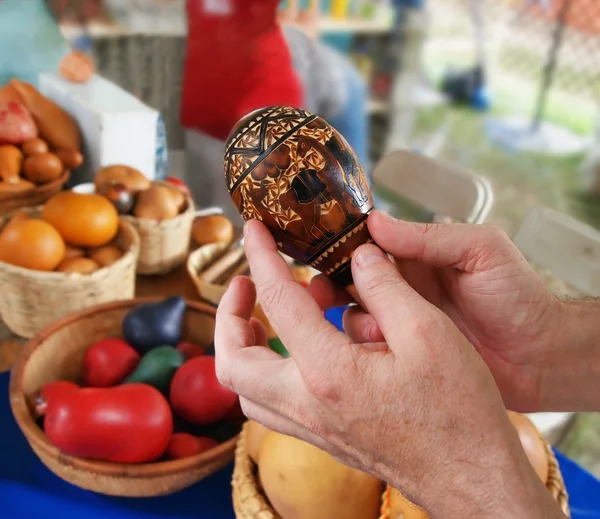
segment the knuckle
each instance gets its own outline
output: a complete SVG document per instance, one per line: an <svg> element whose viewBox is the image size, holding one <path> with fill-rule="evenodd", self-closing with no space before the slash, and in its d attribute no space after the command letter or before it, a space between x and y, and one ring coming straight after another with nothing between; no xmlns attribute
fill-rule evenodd
<svg viewBox="0 0 600 519"><path fill-rule="evenodd" d="M503 255L506 250L506 246L511 242L509 237L503 229L495 225L486 225L481 226L477 238L472 244L467 253L467 257L464 258L464 270L467 272L479 271L494 267L500 262Z"/></svg>
<svg viewBox="0 0 600 519"><path fill-rule="evenodd" d="M216 375L217 379L221 385L230 389L233 390L233 379L230 368L222 362L217 362L215 367L216 369Z"/></svg>
<svg viewBox="0 0 600 519"><path fill-rule="evenodd" d="M315 376L311 375L306 377L305 378L305 382L308 392L314 397L321 401L332 403L338 403L341 399L341 392L337 386L327 377Z"/></svg>
<svg viewBox="0 0 600 519"><path fill-rule="evenodd" d="M286 307L285 303L287 298L287 285L285 281L280 281L274 280L268 282L261 287L259 299L264 310L267 314L272 313L278 309Z"/></svg>
<svg viewBox="0 0 600 519"><path fill-rule="evenodd" d="M410 321L407 325L407 330L410 336L428 342L435 339L439 336L442 325L440 318L433 314L425 313L427 314L421 314L416 318Z"/></svg>
<svg viewBox="0 0 600 519"><path fill-rule="evenodd" d="M377 273L370 278L367 283L367 290L372 297L378 297L388 292L393 287L398 285L401 281L398 274L395 272L384 272L382 273Z"/></svg>
<svg viewBox="0 0 600 519"><path fill-rule="evenodd" d="M490 224L484 224L483 229L484 233L488 236L488 240L492 243L507 243L510 239L505 231L500 227L496 225Z"/></svg>

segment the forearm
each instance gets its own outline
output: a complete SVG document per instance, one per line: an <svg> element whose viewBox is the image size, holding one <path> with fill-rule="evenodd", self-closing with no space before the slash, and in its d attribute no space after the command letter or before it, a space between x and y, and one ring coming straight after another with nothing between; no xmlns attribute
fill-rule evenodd
<svg viewBox="0 0 600 519"><path fill-rule="evenodd" d="M540 411L570 411L575 412L600 411L600 299L561 302L561 307L559 331L544 363L540 384L541 406Z"/></svg>

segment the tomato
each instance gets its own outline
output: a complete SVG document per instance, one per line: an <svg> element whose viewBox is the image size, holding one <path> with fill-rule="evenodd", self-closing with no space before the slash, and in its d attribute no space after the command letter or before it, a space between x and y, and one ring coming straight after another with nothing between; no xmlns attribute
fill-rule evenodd
<svg viewBox="0 0 600 519"><path fill-rule="evenodd" d="M186 359L190 359L195 357L202 356L206 354L205 350L201 347L193 343L184 341L178 344L176 348L183 354Z"/></svg>
<svg viewBox="0 0 600 519"><path fill-rule="evenodd" d="M146 384L131 384L107 388L85 388L64 392L49 401L44 422L44 430L50 441L63 452L70 455L111 462L124 463L141 463L153 461L161 457L166 450L173 432L173 416L168 402L158 390Z"/></svg>
<svg viewBox="0 0 600 519"><path fill-rule="evenodd" d="M38 135L38 129L29 111L20 101L13 100L9 100L0 106L0 143L16 144L20 144L28 140L35 139Z"/></svg>
<svg viewBox="0 0 600 519"><path fill-rule="evenodd" d="M218 442L212 438L204 437L199 437L186 433L175 433L172 437L166 452L169 457L175 459L190 457L201 453L211 449L217 446Z"/></svg>
<svg viewBox="0 0 600 519"><path fill-rule="evenodd" d="M89 387L110 387L118 384L134 371L140 360L140 356L138 352L125 341L119 338L109 338L98 341L89 347L84 358L82 372L83 384Z"/></svg>
<svg viewBox="0 0 600 519"><path fill-rule="evenodd" d="M180 367L173 378L170 389L170 400L175 413L192 424L201 425L207 425L218 421L226 417L238 400L238 396L220 384L217 378L215 368L215 358L211 356L201 356L189 360Z"/></svg>

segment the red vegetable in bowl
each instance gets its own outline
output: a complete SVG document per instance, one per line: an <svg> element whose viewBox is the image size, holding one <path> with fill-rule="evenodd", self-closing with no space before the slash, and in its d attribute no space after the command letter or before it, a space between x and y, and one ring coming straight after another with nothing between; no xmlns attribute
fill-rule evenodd
<svg viewBox="0 0 600 519"><path fill-rule="evenodd" d="M169 457L175 459L190 457L201 453L211 449L217 446L218 442L212 438L195 436L188 433L175 433L172 437L166 452Z"/></svg>
<svg viewBox="0 0 600 519"><path fill-rule="evenodd" d="M192 358L205 355L205 350L201 347L196 344L186 341L182 341L176 346L177 350L181 352L184 356L188 360Z"/></svg>
<svg viewBox="0 0 600 519"><path fill-rule="evenodd" d="M178 369L171 383L170 392L170 401L175 412L182 418L193 424L200 425L208 425L216 422L226 417L237 402L238 396L220 384L216 376L215 365L215 358L211 356L200 356L189 360Z"/></svg>
<svg viewBox="0 0 600 519"><path fill-rule="evenodd" d="M141 463L154 461L163 455L171 439L173 428L173 416L167 400L157 389L145 384L130 384L109 388L86 388L64 392L48 402L44 423L44 430L50 441L63 452L74 456L119 463Z"/></svg>
<svg viewBox="0 0 600 519"><path fill-rule="evenodd" d="M95 343L88 348L83 361L82 376L84 384L89 387L110 387L118 384L134 371L140 359L139 353L125 341L119 338L106 338Z"/></svg>
<svg viewBox="0 0 600 519"><path fill-rule="evenodd" d="M38 417L43 416L46 412L48 403L54 399L58 398L64 393L79 389L79 386L69 381L56 381L45 384L41 389L34 397L32 404L34 417Z"/></svg>

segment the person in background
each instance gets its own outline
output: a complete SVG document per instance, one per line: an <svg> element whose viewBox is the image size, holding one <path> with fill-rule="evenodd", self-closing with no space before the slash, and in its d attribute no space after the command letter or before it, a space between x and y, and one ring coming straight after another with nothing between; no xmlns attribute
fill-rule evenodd
<svg viewBox="0 0 600 519"><path fill-rule="evenodd" d="M306 109L323 117L343 135L355 151L369 178L371 169L368 149L369 139L369 124L368 109L369 91L366 82L352 61L345 55L319 40L319 29L321 13L321 0L311 0L306 10L299 9L297 0L288 2L288 8L281 10L279 16L291 53L295 69L299 76L304 88Z"/></svg>
<svg viewBox="0 0 600 519"><path fill-rule="evenodd" d="M93 68L84 55L73 51L61 32L58 23L62 15L65 4L64 0L0 0L0 72L0 88L8 84L12 77L38 86L38 74L45 72L76 72L85 69L91 72Z"/></svg>
<svg viewBox="0 0 600 519"><path fill-rule="evenodd" d="M239 214L231 202L223 178L224 143L231 129L240 118L259 108L275 105L288 105L304 108L329 120L347 139L357 152L362 163L367 166L366 97L366 87L348 59L330 49L318 41L319 4L314 2L307 11L302 12L293 5L287 10L279 10L280 0L187 0L188 36L184 76L181 120L186 132L186 163L185 180L199 206L221 206L228 217L237 222L241 221Z"/></svg>

